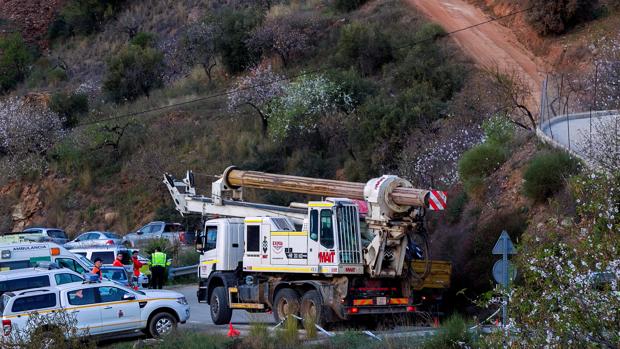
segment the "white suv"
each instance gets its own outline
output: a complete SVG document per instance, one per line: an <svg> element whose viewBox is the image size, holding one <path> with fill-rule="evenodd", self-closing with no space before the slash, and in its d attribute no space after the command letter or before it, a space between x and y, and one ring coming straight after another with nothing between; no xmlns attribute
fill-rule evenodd
<svg viewBox="0 0 620 349"><path fill-rule="evenodd" d="M68 283L81 283L85 280L81 275L65 268L56 268L50 267L46 268L38 267L28 269L23 269L0 272L0 295L6 292L13 292L27 289L56 286Z"/></svg>
<svg viewBox="0 0 620 349"><path fill-rule="evenodd" d="M55 287L42 288L16 292L8 292L3 295L0 304L2 319L2 337L6 342L14 331L24 331L30 314L37 313L43 316L63 310L70 316L75 316L79 335L103 336L125 332L143 331L154 337L158 337L169 334L180 323L184 323L189 319L190 311L187 301L181 293L164 290L154 290L136 291L108 281L79 284L67 284ZM47 327L54 327L51 322Z"/></svg>

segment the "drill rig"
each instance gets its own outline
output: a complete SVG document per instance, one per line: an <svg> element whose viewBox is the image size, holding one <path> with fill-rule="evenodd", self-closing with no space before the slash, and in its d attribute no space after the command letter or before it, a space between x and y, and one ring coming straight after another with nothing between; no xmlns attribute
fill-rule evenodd
<svg viewBox="0 0 620 349"><path fill-rule="evenodd" d="M165 173L164 181L181 215L199 214L207 219L196 241L196 248L200 255L198 300L211 304L211 316L215 324L229 323L233 308L252 311L273 311L277 322L292 314L311 317L319 324L362 316L412 312L416 310L412 302L411 285L424 280L430 269L427 237L423 222L425 209L445 209L446 196L444 192L416 189L407 181L396 176L386 175L361 183L271 174L228 167L217 181L213 182L210 196L197 195L193 173L189 171L183 180L177 180ZM287 207L243 201L243 187L306 194L326 198L322 201L311 201L304 204L294 203ZM426 261L422 270L417 272L408 265L414 258ZM360 215L360 206L368 209Z"/></svg>

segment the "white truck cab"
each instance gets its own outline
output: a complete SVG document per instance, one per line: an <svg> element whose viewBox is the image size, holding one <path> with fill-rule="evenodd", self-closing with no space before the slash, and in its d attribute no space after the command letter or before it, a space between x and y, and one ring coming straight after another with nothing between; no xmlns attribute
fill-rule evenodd
<svg viewBox="0 0 620 349"><path fill-rule="evenodd" d="M34 267L40 262L53 262L63 268L67 268L81 274L90 272L90 267L74 254L65 248L54 243L47 242L45 243L31 243L0 244L0 271L4 271L29 268Z"/></svg>

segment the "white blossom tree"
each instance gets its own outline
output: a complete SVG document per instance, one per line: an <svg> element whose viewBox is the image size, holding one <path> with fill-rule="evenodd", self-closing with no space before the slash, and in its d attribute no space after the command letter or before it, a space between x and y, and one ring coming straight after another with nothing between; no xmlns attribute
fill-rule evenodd
<svg viewBox="0 0 620 349"><path fill-rule="evenodd" d="M28 103L21 99L15 98L10 98L0 102L0 158L2 162L1 167L5 177L14 176L27 171L41 171L45 165L45 154L63 137L64 133L62 126L64 121L58 115L39 103L35 102Z"/></svg>
<svg viewBox="0 0 620 349"><path fill-rule="evenodd" d="M62 123L62 119L55 113L51 111L47 107L34 103L29 104L18 98L10 98L0 102L0 153L4 155L13 156L18 156L22 154L32 154L43 155L63 136Z"/></svg>
<svg viewBox="0 0 620 349"><path fill-rule="evenodd" d="M266 22L255 30L247 42L250 47L263 52L276 54L280 57L282 64L286 67L292 58L302 55L309 50L316 41L319 33L319 20L311 15L303 13L288 13L284 15L272 18L268 18Z"/></svg>
<svg viewBox="0 0 620 349"><path fill-rule="evenodd" d="M234 111L244 106L249 106L257 113L260 118L263 132L266 133L269 125L268 108L269 103L283 94L287 85L287 82L284 76L278 74L273 71L271 65L263 65L252 68L248 74L237 79L231 90L229 91L228 104L229 110Z"/></svg>
<svg viewBox="0 0 620 349"><path fill-rule="evenodd" d="M321 121L326 114L342 112L349 113L353 110L355 103L351 95L345 92L340 85L321 75L305 75L290 83L286 89L286 93L271 102L268 115L270 132L272 137L277 140L281 140L291 135L307 134L318 131Z"/></svg>

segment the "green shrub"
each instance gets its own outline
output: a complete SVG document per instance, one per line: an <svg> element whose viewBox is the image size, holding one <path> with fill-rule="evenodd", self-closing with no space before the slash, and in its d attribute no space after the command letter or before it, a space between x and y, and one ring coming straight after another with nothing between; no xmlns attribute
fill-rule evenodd
<svg viewBox="0 0 620 349"><path fill-rule="evenodd" d="M109 98L118 103L133 100L143 95L149 96L152 89L161 87L163 84L163 54L155 49L148 47L144 48L136 45L130 45L125 48L115 57L109 59L107 73L103 84L103 88Z"/></svg>
<svg viewBox="0 0 620 349"><path fill-rule="evenodd" d="M145 32L139 32L131 39L130 44L138 46L142 48L153 47L155 43L155 36L153 33Z"/></svg>
<svg viewBox="0 0 620 349"><path fill-rule="evenodd" d="M498 145L506 145L510 143L514 138L515 133L515 129L514 124L505 116L499 116L494 116L484 121L482 127L484 131L486 138L486 142L492 143Z"/></svg>
<svg viewBox="0 0 620 349"><path fill-rule="evenodd" d="M442 328L433 336L429 339L425 340L419 348L452 348L473 347L474 341L473 335L468 329L468 324L460 315L456 314L451 316L445 321L442 324Z"/></svg>
<svg viewBox="0 0 620 349"><path fill-rule="evenodd" d="M360 72L365 75L370 75L375 73L385 64L393 60L392 47L389 38L381 31L377 25L369 23L354 22L345 26L341 32L339 40L336 46L335 63L343 67L348 67L353 66Z"/></svg>
<svg viewBox="0 0 620 349"><path fill-rule="evenodd" d="M547 35L562 34L577 24L594 18L598 5L598 0L528 0L526 7L533 7L525 16L531 26L541 35Z"/></svg>
<svg viewBox="0 0 620 349"><path fill-rule="evenodd" d="M537 201L543 201L550 197L562 189L566 182L567 178L578 172L579 165L578 161L563 151L549 151L538 155L531 161L524 174L524 185L523 187L525 195Z"/></svg>
<svg viewBox="0 0 620 349"><path fill-rule="evenodd" d="M13 88L24 79L28 71L29 66L33 61L33 56L19 32L2 37L0 35L0 93L5 92Z"/></svg>
<svg viewBox="0 0 620 349"><path fill-rule="evenodd" d="M216 46L223 64L230 73L236 73L241 72L255 64L259 57L259 53L249 48L248 41L250 39L252 30L258 26L262 21L263 16L262 12L253 7L238 9L227 6L211 17L207 19L206 23L215 25L222 31L216 38Z"/></svg>
<svg viewBox="0 0 620 349"><path fill-rule="evenodd" d="M489 143L483 143L465 152L459 161L458 166L459 177L465 182L478 178L484 178L491 174L501 166L507 157L506 151L500 146Z"/></svg>
<svg viewBox="0 0 620 349"><path fill-rule="evenodd" d="M114 17L116 13L120 10L125 0L69 0L61 10L57 18L53 21L48 30L48 37L51 39L66 37L73 35L88 35L100 29L105 22Z"/></svg>
<svg viewBox="0 0 620 349"><path fill-rule="evenodd" d="M53 95L50 102L50 109L64 118L64 128L70 128L75 127L79 122L79 118L87 114L89 109L88 98L85 94L77 93L68 94L68 93L61 92Z"/></svg>
<svg viewBox="0 0 620 349"><path fill-rule="evenodd" d="M333 6L336 10L344 12L348 12L356 9L360 7L365 3L368 1L366 0L335 0L333 4Z"/></svg>

